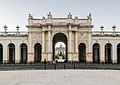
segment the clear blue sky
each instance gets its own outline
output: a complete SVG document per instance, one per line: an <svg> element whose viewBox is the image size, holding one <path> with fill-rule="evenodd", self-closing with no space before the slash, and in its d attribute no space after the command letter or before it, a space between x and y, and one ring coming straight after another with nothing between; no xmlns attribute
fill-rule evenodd
<svg viewBox="0 0 120 85"><path fill-rule="evenodd" d="M97 30L101 29L99 28L102 24L104 26L106 30L112 30L112 25L116 25L116 30L119 30L120 28L120 0L0 0L0 30L3 30L3 26L6 24L9 27L8 30L15 30L16 25L18 25L21 27L20 30L27 30L26 25L27 25L28 15L30 12L34 17L35 18L41 18L42 16L46 16L46 15L50 10L52 13L54 18L55 17L67 17L67 15L70 11L71 12L73 16L77 16L80 18L86 18L86 16L90 13L92 13L93 23L94 27L93 30Z"/></svg>

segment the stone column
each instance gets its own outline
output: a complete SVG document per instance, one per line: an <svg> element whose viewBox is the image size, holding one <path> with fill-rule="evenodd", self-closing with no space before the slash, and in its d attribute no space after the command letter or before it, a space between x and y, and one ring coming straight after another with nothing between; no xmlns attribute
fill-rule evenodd
<svg viewBox="0 0 120 85"><path fill-rule="evenodd" d="M8 50L9 52L8 47L6 43L3 45L3 63L7 63L9 61L8 52Z"/></svg>
<svg viewBox="0 0 120 85"><path fill-rule="evenodd" d="M112 61L113 63L117 63L117 47L114 43L113 45L112 54Z"/></svg>
<svg viewBox="0 0 120 85"><path fill-rule="evenodd" d="M51 26L49 24L48 29L48 61L52 61L52 56L51 53L52 55L51 50Z"/></svg>
<svg viewBox="0 0 120 85"><path fill-rule="evenodd" d="M21 60L20 55L20 45L18 44L16 44L15 49L15 63L20 63L20 58Z"/></svg>
<svg viewBox="0 0 120 85"><path fill-rule="evenodd" d="M71 47L72 43L71 38L72 36L71 25L69 25L69 32L68 45L68 61L72 61L72 51Z"/></svg>
<svg viewBox="0 0 120 85"><path fill-rule="evenodd" d="M88 52L91 53L92 51L92 42L91 35L92 35L90 31L89 30L88 37L89 37L88 42Z"/></svg>
<svg viewBox="0 0 120 85"><path fill-rule="evenodd" d="M105 47L103 43L101 46L100 44L100 62L102 62L100 63L105 62Z"/></svg>
<svg viewBox="0 0 120 85"><path fill-rule="evenodd" d="M50 44L51 40L51 33L50 32L51 26L48 26L48 31L49 29L48 34L48 50L49 54L51 50L50 51L51 47L50 45L52 44Z"/></svg>
<svg viewBox="0 0 120 85"><path fill-rule="evenodd" d="M74 61L79 61L78 52L78 33L79 32L75 31L75 40L74 38L75 42L74 40L75 44L74 48L75 48L73 57L74 59Z"/></svg>

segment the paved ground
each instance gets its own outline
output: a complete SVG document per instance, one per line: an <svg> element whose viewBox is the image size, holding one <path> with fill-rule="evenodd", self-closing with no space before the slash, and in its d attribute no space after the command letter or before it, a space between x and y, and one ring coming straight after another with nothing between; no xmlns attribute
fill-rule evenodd
<svg viewBox="0 0 120 85"><path fill-rule="evenodd" d="M17 70L19 71L15 70L17 71L0 71L0 85L120 85L120 71L118 70Z"/></svg>

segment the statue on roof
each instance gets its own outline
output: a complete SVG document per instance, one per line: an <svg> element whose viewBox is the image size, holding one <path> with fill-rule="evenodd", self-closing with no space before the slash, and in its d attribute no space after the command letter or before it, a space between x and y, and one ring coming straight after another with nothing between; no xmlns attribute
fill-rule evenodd
<svg viewBox="0 0 120 85"><path fill-rule="evenodd" d="M50 11L47 15L49 20L50 19L52 18L52 15Z"/></svg>
<svg viewBox="0 0 120 85"><path fill-rule="evenodd" d="M69 20L70 19L72 19L72 14L70 12L68 15Z"/></svg>
<svg viewBox="0 0 120 85"><path fill-rule="evenodd" d="M33 19L33 15L29 14L29 19Z"/></svg>
<svg viewBox="0 0 120 85"><path fill-rule="evenodd" d="M91 20L92 18L92 16L90 12L89 15L88 14L87 19Z"/></svg>

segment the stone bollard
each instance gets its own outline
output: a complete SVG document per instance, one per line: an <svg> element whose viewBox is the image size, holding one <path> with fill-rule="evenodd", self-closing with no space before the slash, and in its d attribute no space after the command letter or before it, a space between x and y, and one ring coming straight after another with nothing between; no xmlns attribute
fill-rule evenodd
<svg viewBox="0 0 120 85"><path fill-rule="evenodd" d="M45 58L44 61L44 70L46 70L46 63L47 63Z"/></svg>
<svg viewBox="0 0 120 85"><path fill-rule="evenodd" d="M56 62L57 64L56 60L53 61L54 69L56 69Z"/></svg>

